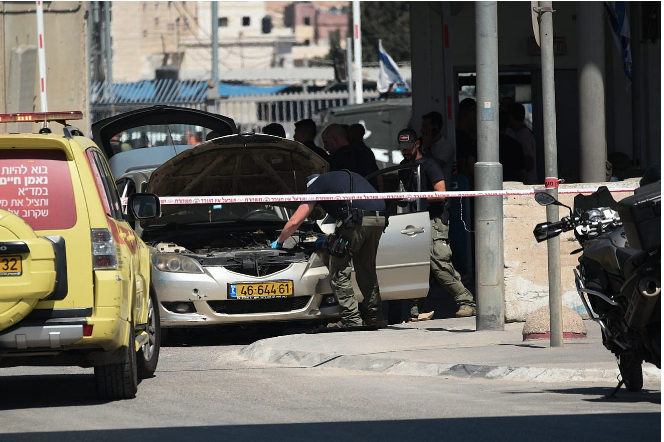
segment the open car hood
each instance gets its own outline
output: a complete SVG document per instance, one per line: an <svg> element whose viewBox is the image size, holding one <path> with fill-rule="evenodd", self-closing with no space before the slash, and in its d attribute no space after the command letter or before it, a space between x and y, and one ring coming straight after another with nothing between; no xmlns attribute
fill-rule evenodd
<svg viewBox="0 0 664 442"><path fill-rule="evenodd" d="M92 138L104 152L109 160L116 154L111 145L111 138L120 132L139 127L153 125L173 125L180 124L201 126L216 132L221 136L236 133L236 127L232 118L199 110L165 105L160 105L138 109L123 113L115 116L100 120L92 124Z"/></svg>
<svg viewBox="0 0 664 442"><path fill-rule="evenodd" d="M310 174L327 172L329 166L325 160L300 143L274 136L261 134L241 134L220 137L183 152L164 163L153 172L148 185L147 192L163 196L201 196L270 194L279 195L304 193L306 189L306 179ZM172 213L180 209L176 206L163 206L163 211Z"/></svg>

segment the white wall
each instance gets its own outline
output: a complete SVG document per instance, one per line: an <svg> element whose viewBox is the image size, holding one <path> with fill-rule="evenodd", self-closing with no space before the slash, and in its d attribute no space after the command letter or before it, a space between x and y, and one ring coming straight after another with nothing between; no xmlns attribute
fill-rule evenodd
<svg viewBox="0 0 664 442"><path fill-rule="evenodd" d="M534 36L530 14L530 2L521 1L517 2L501 1L498 5L499 65L503 66L520 65L540 65L540 55L532 56L528 54L529 39ZM451 39L455 66L475 66L475 2L452 2ZM555 67L560 69L577 68L577 54L575 42L577 37L576 24L576 7L574 2L556 2L554 6L555 12L553 17L554 31L554 37L565 37L567 44L567 54L555 56Z"/></svg>

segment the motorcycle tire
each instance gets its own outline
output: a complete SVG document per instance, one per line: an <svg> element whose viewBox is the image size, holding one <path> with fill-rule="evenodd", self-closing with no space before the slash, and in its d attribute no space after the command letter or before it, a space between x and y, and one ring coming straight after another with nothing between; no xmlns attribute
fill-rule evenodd
<svg viewBox="0 0 664 442"><path fill-rule="evenodd" d="M640 391L643 386L643 382L642 361L636 356L632 354L624 354L619 356L618 363L620 373L627 391L634 392Z"/></svg>

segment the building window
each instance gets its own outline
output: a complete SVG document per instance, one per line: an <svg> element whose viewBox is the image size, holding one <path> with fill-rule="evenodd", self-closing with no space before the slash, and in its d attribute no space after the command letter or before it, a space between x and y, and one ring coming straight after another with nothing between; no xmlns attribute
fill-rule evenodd
<svg viewBox="0 0 664 442"><path fill-rule="evenodd" d="M329 8L329 13L332 15L337 15L339 11L337 7L335 6L333 6Z"/></svg>
<svg viewBox="0 0 664 442"><path fill-rule="evenodd" d="M148 31L147 30L143 30L142 34L143 36L143 38L147 38L148 34Z"/></svg>
<svg viewBox="0 0 664 442"><path fill-rule="evenodd" d="M167 25L168 31L175 31L175 25L174 23L170 23Z"/></svg>
<svg viewBox="0 0 664 442"><path fill-rule="evenodd" d="M250 26L250 21L251 21L249 16L244 16L242 19L242 25L243 27L247 27Z"/></svg>
<svg viewBox="0 0 664 442"><path fill-rule="evenodd" d="M309 17L304 17L304 25L309 26L311 25L311 18Z"/></svg>
<svg viewBox="0 0 664 442"><path fill-rule="evenodd" d="M270 16L264 16L262 20L262 33L265 34L270 34L273 26L272 21Z"/></svg>
<svg viewBox="0 0 664 442"><path fill-rule="evenodd" d="M159 25L159 17L155 17L154 20L154 25L157 26Z"/></svg>
<svg viewBox="0 0 664 442"><path fill-rule="evenodd" d="M218 18L218 27L227 27L228 25L228 17L222 17Z"/></svg>
<svg viewBox="0 0 664 442"><path fill-rule="evenodd" d="M305 38L304 43L305 46L309 46L310 44L310 39L306 39Z"/></svg>

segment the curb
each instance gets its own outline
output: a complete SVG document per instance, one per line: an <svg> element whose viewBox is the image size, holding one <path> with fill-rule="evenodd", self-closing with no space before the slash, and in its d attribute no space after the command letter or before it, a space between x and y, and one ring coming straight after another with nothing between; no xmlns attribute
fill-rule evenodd
<svg viewBox="0 0 664 442"><path fill-rule="evenodd" d="M447 364L409 361L401 359L383 358L361 355L349 355L318 353L289 350L278 350L265 346L261 340L239 350L238 356L244 359L262 363L298 366L309 368L336 368L348 370L356 370L395 375L416 376L437 376L476 379L499 380L518 382L530 382L551 383L581 381L594 382L616 382L619 374L618 368L612 369L576 369L541 367L519 367L466 364ZM646 366L643 370L644 380L661 382L661 371L654 367Z"/></svg>

